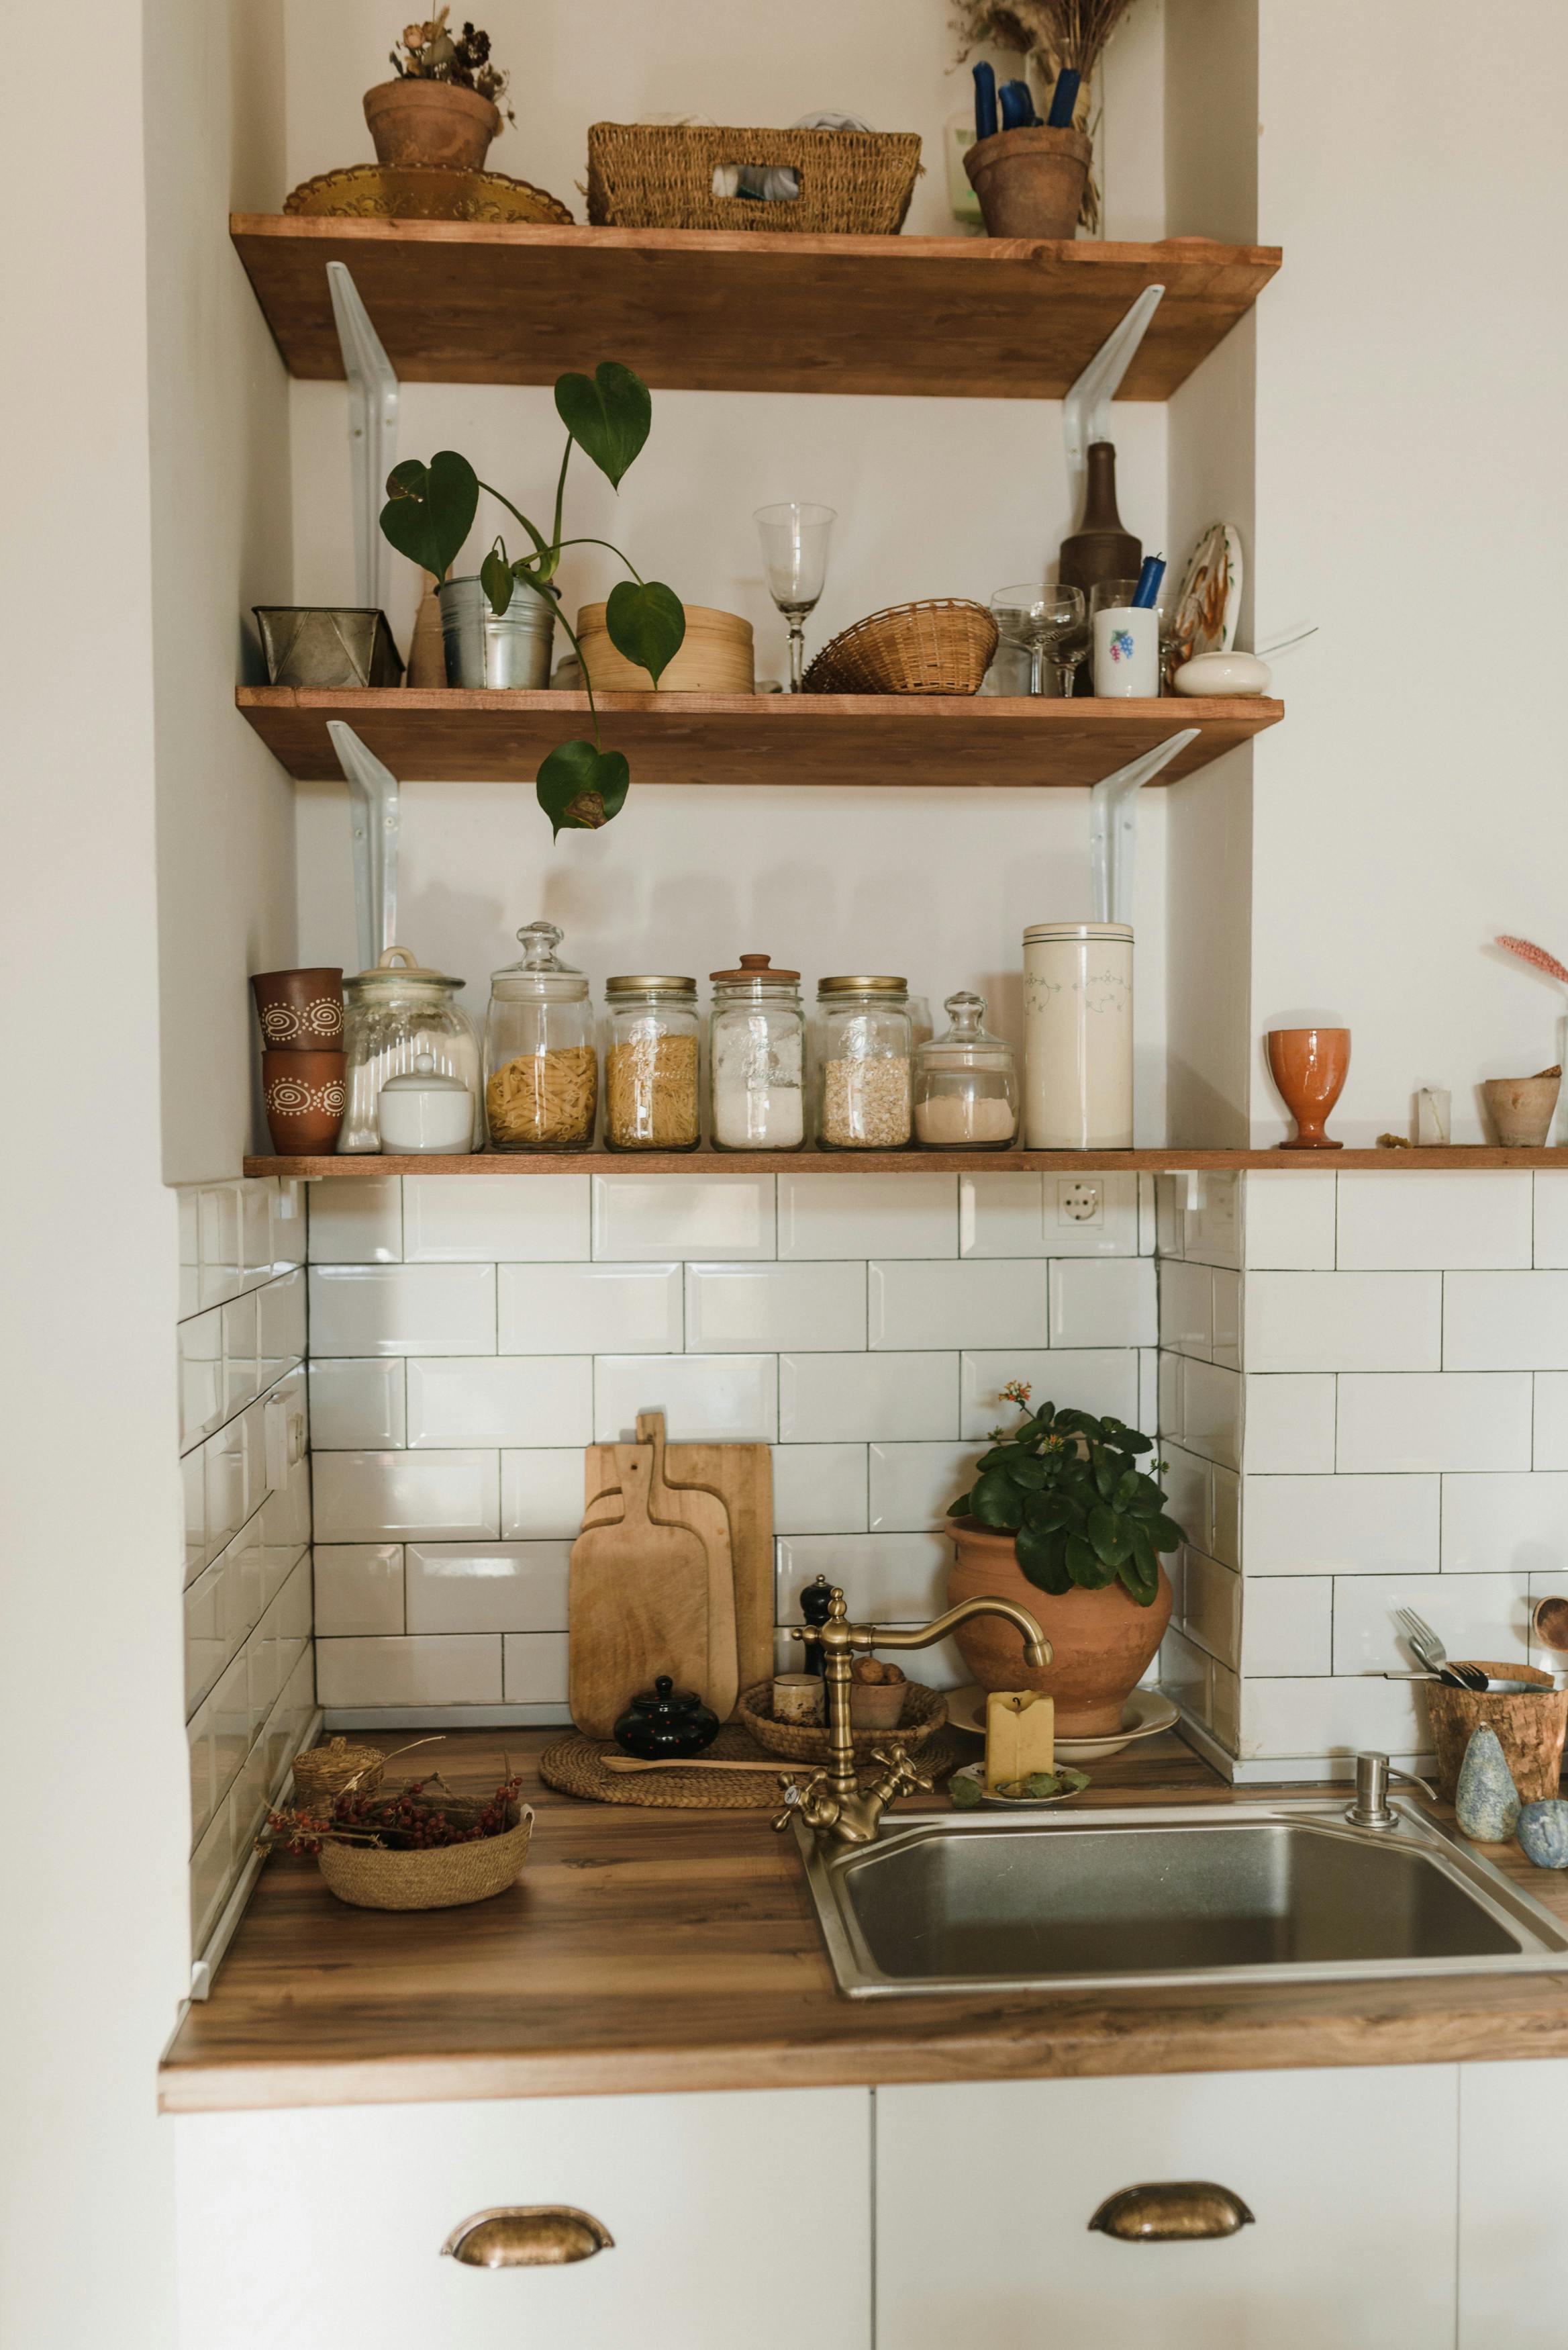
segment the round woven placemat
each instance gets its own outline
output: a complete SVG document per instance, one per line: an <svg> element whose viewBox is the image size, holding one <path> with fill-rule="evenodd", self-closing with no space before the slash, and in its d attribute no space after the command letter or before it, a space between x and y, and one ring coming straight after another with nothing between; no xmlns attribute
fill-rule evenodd
<svg viewBox="0 0 1568 2350"><path fill-rule="evenodd" d="M604 1745L573 1731L550 1744L538 1758L540 1775L553 1789L571 1796L650 1808L776 1810L781 1801L780 1779L766 1772L726 1773L673 1768L642 1773L614 1773L603 1766ZM780 1775L807 1776L807 1770L779 1757L768 1757L739 1724L725 1725L704 1754L704 1760L777 1761ZM957 1746L940 1734L923 1745L914 1759L922 1774L937 1779L946 1774L959 1759Z"/></svg>

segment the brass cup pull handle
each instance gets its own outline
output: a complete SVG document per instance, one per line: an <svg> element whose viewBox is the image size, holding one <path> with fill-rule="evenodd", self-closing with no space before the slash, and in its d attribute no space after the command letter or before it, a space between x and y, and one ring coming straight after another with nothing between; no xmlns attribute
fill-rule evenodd
<svg viewBox="0 0 1568 2350"><path fill-rule="evenodd" d="M1254 2223L1254 2215L1241 2198L1227 2189L1208 2180L1139 2184L1121 2190L1102 2201L1088 2223L1089 2229L1127 2242L1204 2241L1235 2235L1244 2226Z"/></svg>
<svg viewBox="0 0 1568 2350"><path fill-rule="evenodd" d="M441 2251L466 2265L492 2269L564 2264L586 2260L613 2246L614 2240L599 2220L576 2207L541 2206L534 2207L498 2207L472 2215L452 2230Z"/></svg>

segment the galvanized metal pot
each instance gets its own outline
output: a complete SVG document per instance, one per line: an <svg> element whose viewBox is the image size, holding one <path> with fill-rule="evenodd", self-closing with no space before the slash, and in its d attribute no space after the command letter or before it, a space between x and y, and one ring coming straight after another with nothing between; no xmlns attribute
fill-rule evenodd
<svg viewBox="0 0 1568 2350"><path fill-rule="evenodd" d="M308 689L397 686L404 668L384 612L367 608L256 607L253 608L259 628L270 683Z"/></svg>
<svg viewBox="0 0 1568 2350"><path fill-rule="evenodd" d="M551 607L529 588L517 588L504 616L495 615L476 575L451 580L438 588L448 686L452 687L538 690L548 687L555 615Z"/></svg>

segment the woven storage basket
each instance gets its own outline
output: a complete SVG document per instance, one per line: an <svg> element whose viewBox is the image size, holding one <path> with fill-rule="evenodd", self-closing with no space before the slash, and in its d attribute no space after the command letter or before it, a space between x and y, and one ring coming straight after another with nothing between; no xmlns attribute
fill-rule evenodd
<svg viewBox="0 0 1568 2350"><path fill-rule="evenodd" d="M984 607L966 599L944 598L907 603L873 613L840 634L818 653L805 673L804 687L809 692L969 695L977 693L998 643L997 624Z"/></svg>
<svg viewBox="0 0 1568 2350"><path fill-rule="evenodd" d="M658 691L752 695L755 689L753 625L743 618L720 609L686 605L686 633L678 652L660 675ZM606 604L595 603L580 608L576 629L596 691L649 691L654 683L649 672L628 660L611 642L605 625Z"/></svg>
<svg viewBox="0 0 1568 2350"><path fill-rule="evenodd" d="M527 1856L534 1821L532 1808L514 1803L508 1807L513 1825L500 1835L476 1842L420 1852L325 1843L318 1856L321 1872L330 1890L346 1904L383 1910L436 1909L478 1902L502 1893L518 1878ZM457 1799L445 1802L450 1817L482 1808Z"/></svg>
<svg viewBox="0 0 1568 2350"><path fill-rule="evenodd" d="M738 1719L760 1748L794 1762L825 1764L828 1758L826 1728L777 1722L771 1716L772 1685L763 1681L742 1692L738 1702ZM946 1700L939 1691L909 1681L903 1721L896 1728L851 1731L857 1757L867 1758L875 1749L894 1741L913 1756L947 1721Z"/></svg>
<svg viewBox="0 0 1568 2350"><path fill-rule="evenodd" d="M625 228L712 229L805 234L897 234L905 218L919 168L920 140L919 134L600 122L588 127L587 211L590 224ZM794 168L799 174L799 194L794 200L767 202L713 193L715 170L732 165Z"/></svg>
<svg viewBox="0 0 1568 2350"><path fill-rule="evenodd" d="M350 1785L366 1794L374 1792L382 1782L384 1759L380 1750L362 1745L350 1745L342 1736L335 1736L327 1744L296 1753L293 1766L294 1795L299 1808L327 1807ZM316 1814L325 1816L324 1808Z"/></svg>

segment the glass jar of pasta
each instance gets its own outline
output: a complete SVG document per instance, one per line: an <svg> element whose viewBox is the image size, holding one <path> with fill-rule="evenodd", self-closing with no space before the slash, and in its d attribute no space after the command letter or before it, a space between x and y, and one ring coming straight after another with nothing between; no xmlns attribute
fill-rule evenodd
<svg viewBox="0 0 1568 2350"><path fill-rule="evenodd" d="M586 975L556 958L562 931L548 922L535 921L516 932L524 951L522 960L493 973L485 1032L485 1100L492 1146L498 1150L578 1151L593 1145L599 1072L594 1039L594 1013Z"/></svg>
<svg viewBox="0 0 1568 2350"><path fill-rule="evenodd" d="M819 982L814 1037L818 1134L823 1147L829 1149L901 1149L910 1144L912 1036L907 983L902 976L860 974L825 978Z"/></svg>
<svg viewBox="0 0 1568 2350"><path fill-rule="evenodd" d="M682 1151L697 1149L700 1138L697 988L693 978L664 975L625 975L606 982L606 1144L609 1149Z"/></svg>

